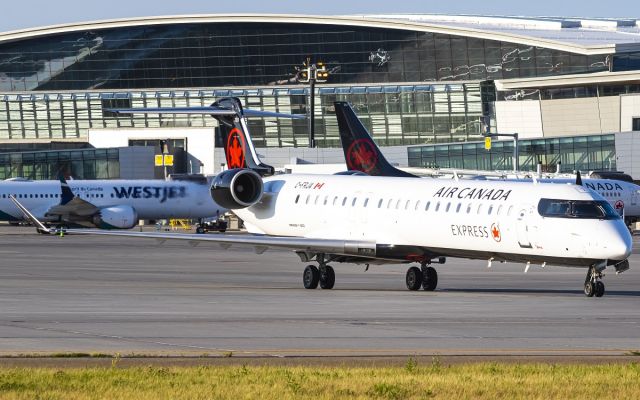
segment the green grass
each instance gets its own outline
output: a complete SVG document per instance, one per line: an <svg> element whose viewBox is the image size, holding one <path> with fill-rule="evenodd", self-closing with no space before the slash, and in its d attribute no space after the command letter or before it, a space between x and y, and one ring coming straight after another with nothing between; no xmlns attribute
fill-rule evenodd
<svg viewBox="0 0 640 400"><path fill-rule="evenodd" d="M404 367L309 367L219 366L185 367L77 368L60 369L50 368L0 368L0 399L273 399L327 399L346 398L369 399L640 399L640 363L591 365L480 363L446 366L436 363L424 365L410 359Z"/></svg>

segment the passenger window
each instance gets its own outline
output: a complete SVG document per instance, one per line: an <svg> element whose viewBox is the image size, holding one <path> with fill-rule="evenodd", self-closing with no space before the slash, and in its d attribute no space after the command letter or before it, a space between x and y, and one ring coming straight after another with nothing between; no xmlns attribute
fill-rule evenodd
<svg viewBox="0 0 640 400"><path fill-rule="evenodd" d="M405 210L408 210L410 204L410 200L407 200L406 204L405 205Z"/></svg>
<svg viewBox="0 0 640 400"><path fill-rule="evenodd" d="M381 208L383 201L383 199L381 198L378 203L378 208Z"/></svg>
<svg viewBox="0 0 640 400"><path fill-rule="evenodd" d="M389 199L388 203L387 204L387 208L389 209L391 208L392 200L393 199Z"/></svg>
<svg viewBox="0 0 640 400"><path fill-rule="evenodd" d="M425 209L425 211L428 211L430 207L431 202L429 200L426 204Z"/></svg>
<svg viewBox="0 0 640 400"><path fill-rule="evenodd" d="M338 196L335 196L333 202L333 206L335 206L337 202L338 198Z"/></svg>
<svg viewBox="0 0 640 400"><path fill-rule="evenodd" d="M415 207L415 211L417 211L419 209L420 205L420 201L417 201Z"/></svg>
<svg viewBox="0 0 640 400"><path fill-rule="evenodd" d="M328 201L328 196L325 196L323 203L323 205L327 205Z"/></svg>
<svg viewBox="0 0 640 400"><path fill-rule="evenodd" d="M511 216L513 208L513 206L510 206L509 209L508 207L507 216Z"/></svg>
<svg viewBox="0 0 640 400"><path fill-rule="evenodd" d="M319 196L318 194L315 198L314 205L317 205L318 204Z"/></svg>
<svg viewBox="0 0 640 400"><path fill-rule="evenodd" d="M488 215L491 215L493 210L493 205L490 205L488 209Z"/></svg>
<svg viewBox="0 0 640 400"><path fill-rule="evenodd" d="M452 203L448 202L446 208L445 212L446 211L447 212L449 212L449 211L451 204Z"/></svg>
<svg viewBox="0 0 640 400"><path fill-rule="evenodd" d="M363 206L363 207L367 207L369 199L370 198L365 198L365 200Z"/></svg>
<svg viewBox="0 0 640 400"><path fill-rule="evenodd" d="M306 199L305 204L309 204L310 198L312 196L308 195L307 195Z"/></svg>
<svg viewBox="0 0 640 400"><path fill-rule="evenodd" d="M440 206L440 202L438 201L436 204L435 210L436 212L439 211Z"/></svg>
<svg viewBox="0 0 640 400"><path fill-rule="evenodd" d="M353 207L355 206L357 201L357 197L354 197L352 201L352 207Z"/></svg>
<svg viewBox="0 0 640 400"><path fill-rule="evenodd" d="M459 213L461 208L461 204L459 203L458 203L456 208L456 212Z"/></svg>
<svg viewBox="0 0 640 400"><path fill-rule="evenodd" d="M345 206L346 205L347 197L344 197L342 202L342 206Z"/></svg>
<svg viewBox="0 0 640 400"><path fill-rule="evenodd" d="M396 203L395 209L396 207L397 211L400 207L401 199L398 199Z"/></svg>
<svg viewBox="0 0 640 400"><path fill-rule="evenodd" d="M502 210L503 206L501 205L499 205L496 213L497 215L501 215Z"/></svg>
<svg viewBox="0 0 640 400"><path fill-rule="evenodd" d="M482 204L480 204L478 205L477 214L480 214L482 209Z"/></svg>
<svg viewBox="0 0 640 400"><path fill-rule="evenodd" d="M300 196L300 194L298 194L295 199L295 204L297 204L299 200Z"/></svg>
<svg viewBox="0 0 640 400"><path fill-rule="evenodd" d="M467 207L467 210L466 211L468 215L471 211L471 209L472 207L470 202Z"/></svg>

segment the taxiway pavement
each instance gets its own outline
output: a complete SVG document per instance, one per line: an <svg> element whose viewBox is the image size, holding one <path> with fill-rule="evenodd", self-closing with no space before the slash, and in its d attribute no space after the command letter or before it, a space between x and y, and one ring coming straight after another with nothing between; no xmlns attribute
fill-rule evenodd
<svg viewBox="0 0 640 400"><path fill-rule="evenodd" d="M333 290L306 290L302 288L303 263L290 251L269 251L259 256L246 249L224 250L214 245L189 246L185 243L167 242L160 246L153 240L81 236L51 237L32 233L31 229L2 227L0 233L0 355L71 352L152 355L277 357L290 356L352 356L489 355L620 356L640 350L640 262L638 236L630 270L618 276L610 269L604 280L607 292L604 298L587 298L581 293L586 269L532 266L526 275L524 265L495 263L488 270L485 262L449 259L445 265L437 266L440 281L437 292L409 292L404 285L406 266L373 266L366 273L363 266L335 264L336 284Z"/></svg>

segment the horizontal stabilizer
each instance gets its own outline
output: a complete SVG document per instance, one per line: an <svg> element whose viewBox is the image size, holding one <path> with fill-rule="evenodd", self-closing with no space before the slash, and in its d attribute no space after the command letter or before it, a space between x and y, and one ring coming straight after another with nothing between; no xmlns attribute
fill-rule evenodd
<svg viewBox="0 0 640 400"><path fill-rule="evenodd" d="M234 110L217 106L208 106L206 107L172 107L150 108L120 108L104 109L104 111L120 114L182 114L199 115L222 116L232 116L238 113ZM242 116L247 117L271 117L278 118L301 119L305 119L307 115L299 114L290 114L273 112L247 109L242 110Z"/></svg>

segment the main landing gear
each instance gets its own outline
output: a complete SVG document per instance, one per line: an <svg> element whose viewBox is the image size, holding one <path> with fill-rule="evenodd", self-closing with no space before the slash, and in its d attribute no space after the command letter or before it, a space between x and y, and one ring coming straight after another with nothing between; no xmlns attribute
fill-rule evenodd
<svg viewBox="0 0 640 400"><path fill-rule="evenodd" d="M406 285L409 290L418 290L422 287L426 291L433 291L437 288L438 278L437 271L432 267L427 264L422 264L421 268L415 267L409 268L406 274Z"/></svg>
<svg viewBox="0 0 640 400"><path fill-rule="evenodd" d="M589 267L585 281L584 288L584 292L587 297L602 297L605 292L605 286L601 279L604 276L602 272L604 270L598 268L596 264Z"/></svg>
<svg viewBox="0 0 640 400"><path fill-rule="evenodd" d="M335 282L335 271L331 266L326 264L324 257L318 257L319 263L319 267L312 265L308 265L305 269L303 275L303 284L306 289L316 289L319 284L322 289L333 289Z"/></svg>

